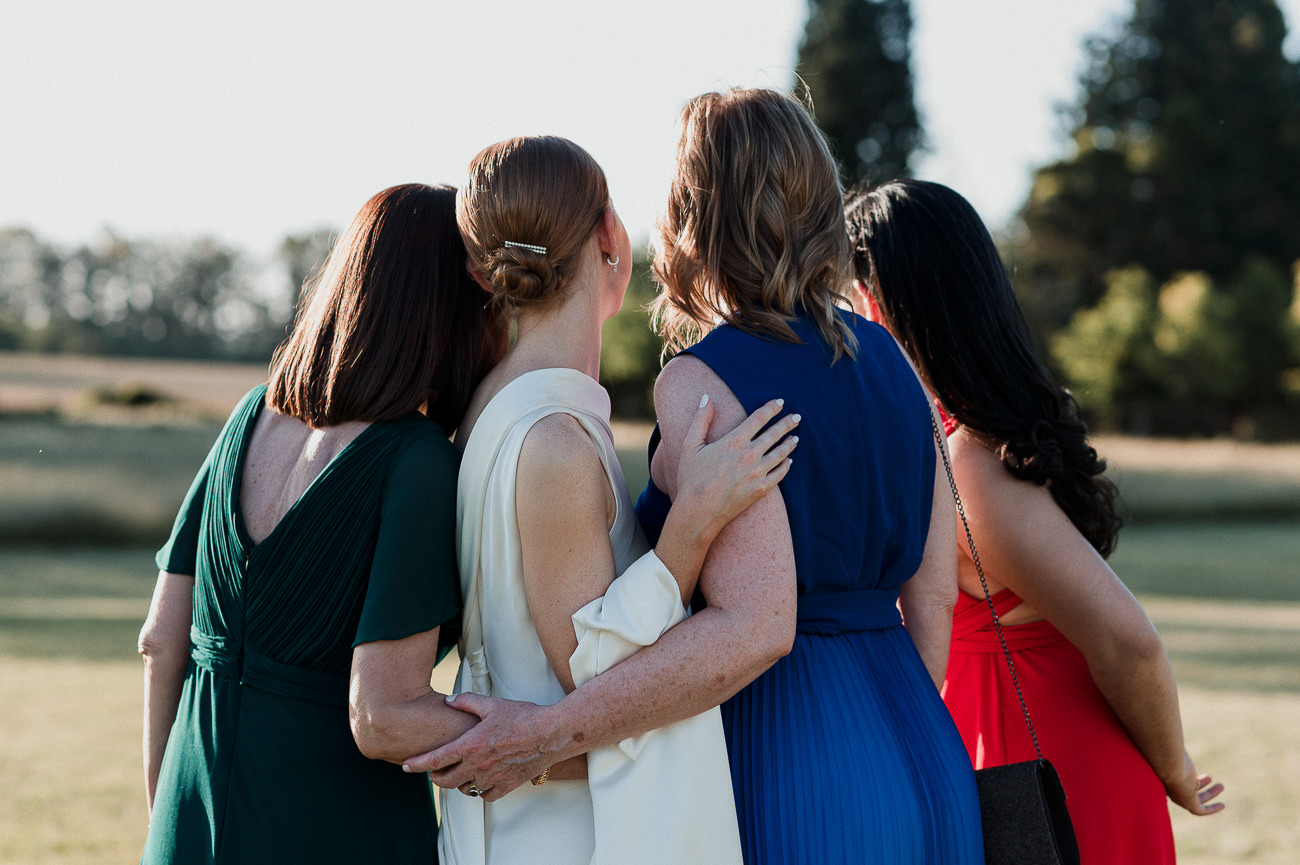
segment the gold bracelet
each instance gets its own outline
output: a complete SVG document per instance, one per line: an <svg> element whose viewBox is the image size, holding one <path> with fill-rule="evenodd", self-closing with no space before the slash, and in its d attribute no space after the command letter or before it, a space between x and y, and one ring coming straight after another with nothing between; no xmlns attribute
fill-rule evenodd
<svg viewBox="0 0 1300 865"><path fill-rule="evenodd" d="M531 785L539 787L546 783L549 778L550 769L549 767L539 775L531 780Z"/></svg>

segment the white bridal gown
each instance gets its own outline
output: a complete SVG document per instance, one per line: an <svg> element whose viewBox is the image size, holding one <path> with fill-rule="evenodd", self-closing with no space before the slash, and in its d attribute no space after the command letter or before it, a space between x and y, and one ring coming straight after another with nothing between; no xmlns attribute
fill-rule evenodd
<svg viewBox="0 0 1300 865"><path fill-rule="evenodd" d="M462 458L458 488L459 569L466 603L461 667L455 689L549 705L565 696L535 633L525 597L515 505L516 468L522 443L531 426L549 414L568 413L580 423L596 446L617 500L617 514L610 538L619 575L605 596L583 607L573 618L579 646L569 662L574 680L579 685L649 644L685 616L676 582L649 548L638 525L615 454L609 427L609 395L591 378L572 369L542 369L520 376L501 390L478 417ZM733 795L719 712L714 710L588 754L588 781L553 780L538 788L527 784L491 804L453 790L439 792L443 823L439 845L444 865L670 865L674 863L741 863L741 856Z"/></svg>

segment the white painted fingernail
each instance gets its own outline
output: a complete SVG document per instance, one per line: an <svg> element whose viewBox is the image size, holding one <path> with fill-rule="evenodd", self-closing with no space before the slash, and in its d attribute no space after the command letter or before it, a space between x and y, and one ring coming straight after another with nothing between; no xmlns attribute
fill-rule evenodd
<svg viewBox="0 0 1300 865"><path fill-rule="evenodd" d="M708 404L709 398L707 394L704 394L701 399L699 406L701 408L705 407Z"/></svg>
<svg viewBox="0 0 1300 865"><path fill-rule="evenodd" d="M801 415L797 414L793 414L791 419L797 424L801 421Z"/></svg>
<svg viewBox="0 0 1300 865"><path fill-rule="evenodd" d="M411 767L407 764L403 764L401 768L404 773L412 773Z"/></svg>
<svg viewBox="0 0 1300 865"><path fill-rule="evenodd" d="M778 406L783 406L784 404L784 399L782 398L777 398L776 402Z"/></svg>

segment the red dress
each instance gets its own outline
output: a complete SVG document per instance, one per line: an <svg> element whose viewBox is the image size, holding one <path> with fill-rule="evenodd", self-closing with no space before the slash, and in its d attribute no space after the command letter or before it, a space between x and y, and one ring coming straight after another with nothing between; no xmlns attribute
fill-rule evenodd
<svg viewBox="0 0 1300 865"><path fill-rule="evenodd" d="M1082 654L1048 621L1002 627L1042 750L1061 778L1084 865L1156 865L1175 862L1175 850L1165 790L1094 683ZM961 591L955 612L950 660L942 693L976 769L1034 759L1035 753L986 602ZM1022 602L1019 597L1005 589L992 598L1000 617Z"/></svg>

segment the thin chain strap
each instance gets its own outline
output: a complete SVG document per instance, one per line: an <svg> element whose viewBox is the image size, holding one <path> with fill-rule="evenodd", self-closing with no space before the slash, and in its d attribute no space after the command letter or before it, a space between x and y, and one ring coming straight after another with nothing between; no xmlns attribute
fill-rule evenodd
<svg viewBox="0 0 1300 865"><path fill-rule="evenodd" d="M937 446L941 454L958 513L962 522L972 557L991 615L1013 685L1020 703L1026 724L1039 760L1044 759L1018 680L1013 660L1007 646L1000 620L995 608L970 530L964 508L958 492L953 471L944 441L932 411L931 420Z"/></svg>

